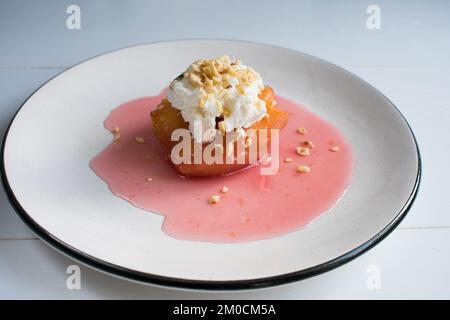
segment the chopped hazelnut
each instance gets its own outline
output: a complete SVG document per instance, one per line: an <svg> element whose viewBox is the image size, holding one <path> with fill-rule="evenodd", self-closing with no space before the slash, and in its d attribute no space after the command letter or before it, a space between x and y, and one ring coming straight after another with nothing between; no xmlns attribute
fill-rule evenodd
<svg viewBox="0 0 450 320"><path fill-rule="evenodd" d="M151 182L154 180L150 177L147 177L146 180L147 182Z"/></svg>
<svg viewBox="0 0 450 320"><path fill-rule="evenodd" d="M311 171L310 167L309 167L305 165L301 165L299 166L298 166L296 170L298 171L296 172L303 173L309 173Z"/></svg>
<svg viewBox="0 0 450 320"><path fill-rule="evenodd" d="M117 126L116 126L110 131L115 134L121 133L120 132L120 128Z"/></svg>
<svg viewBox="0 0 450 320"><path fill-rule="evenodd" d="M143 144L145 144L146 143L144 138L142 137L135 137L136 142Z"/></svg>
<svg viewBox="0 0 450 320"><path fill-rule="evenodd" d="M301 127L297 129L296 132L303 135L307 133L307 130L304 128Z"/></svg>
<svg viewBox="0 0 450 320"><path fill-rule="evenodd" d="M313 145L312 141L308 140L304 140L306 141L303 141L303 145L304 145L309 148L314 148L314 143Z"/></svg>
<svg viewBox="0 0 450 320"><path fill-rule="evenodd" d="M284 161L285 163L289 163L292 162L292 158L285 158Z"/></svg>
<svg viewBox="0 0 450 320"><path fill-rule="evenodd" d="M310 153L308 148L304 147L297 147L296 150L297 154L301 156L308 156Z"/></svg>
<svg viewBox="0 0 450 320"><path fill-rule="evenodd" d="M220 200L220 195L211 195L209 199L208 198L208 203L211 204L215 204L219 202Z"/></svg>
<svg viewBox="0 0 450 320"><path fill-rule="evenodd" d="M190 65L184 74L184 78L187 78L194 87L206 88L210 87L207 91L211 90L220 89L220 90L229 88L229 81L230 77L238 77L239 84L236 88L240 91L240 84L248 85L256 79L258 75L253 69L249 68L242 73L240 69L240 62L237 60L233 62L228 56L224 56L214 59L201 59Z"/></svg>
<svg viewBox="0 0 450 320"><path fill-rule="evenodd" d="M225 107L224 106L222 113L224 117L228 117L231 113L229 109Z"/></svg>
<svg viewBox="0 0 450 320"><path fill-rule="evenodd" d="M238 92L242 95L245 95L245 92L243 88L239 83L237 86L236 84L236 88Z"/></svg>
<svg viewBox="0 0 450 320"><path fill-rule="evenodd" d="M120 134L119 133L115 133L113 137L113 141L115 142L119 142L120 140Z"/></svg>
<svg viewBox="0 0 450 320"><path fill-rule="evenodd" d="M339 151L339 147L338 146L334 146L329 149L329 150L333 152L335 152Z"/></svg>
<svg viewBox="0 0 450 320"><path fill-rule="evenodd" d="M223 186L220 191L222 192L220 193L226 193L230 190L229 189L227 186Z"/></svg>

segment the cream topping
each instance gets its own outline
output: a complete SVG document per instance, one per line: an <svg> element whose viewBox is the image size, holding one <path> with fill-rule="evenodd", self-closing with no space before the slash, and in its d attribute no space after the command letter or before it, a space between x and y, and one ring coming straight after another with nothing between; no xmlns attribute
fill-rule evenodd
<svg viewBox="0 0 450 320"><path fill-rule="evenodd" d="M196 142L208 142L213 140L216 134L223 134L248 128L267 114L265 102L257 97L264 87L263 81L259 74L251 68L244 65L238 60L233 60L226 56L214 59L201 59L191 64L182 75L177 78L170 84L167 98L173 107L179 109L184 120L189 123L191 133Z"/></svg>

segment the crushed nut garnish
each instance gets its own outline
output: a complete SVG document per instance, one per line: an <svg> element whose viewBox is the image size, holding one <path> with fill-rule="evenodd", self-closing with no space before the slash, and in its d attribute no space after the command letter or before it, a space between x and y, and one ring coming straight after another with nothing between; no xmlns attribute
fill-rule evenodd
<svg viewBox="0 0 450 320"><path fill-rule="evenodd" d="M301 165L299 166L298 166L296 170L298 171L296 172L303 173L309 173L311 171L310 167L309 167L305 165Z"/></svg>
<svg viewBox="0 0 450 320"><path fill-rule="evenodd" d="M121 133L120 132L120 128L117 126L116 126L110 131L115 134Z"/></svg>
<svg viewBox="0 0 450 320"><path fill-rule="evenodd" d="M306 141L303 141L303 145L305 145L305 146L310 148L314 148L314 143L313 145L312 141L308 140L304 140Z"/></svg>
<svg viewBox="0 0 450 320"><path fill-rule="evenodd" d="M135 137L136 142L143 144L146 143L144 138L142 137Z"/></svg>
<svg viewBox="0 0 450 320"><path fill-rule="evenodd" d="M339 151L339 147L338 146L334 146L329 149L329 150L333 152L335 152Z"/></svg>
<svg viewBox="0 0 450 320"><path fill-rule="evenodd" d="M223 117L227 117L230 116L231 113L229 109L225 107L224 107L222 111L222 113Z"/></svg>
<svg viewBox="0 0 450 320"><path fill-rule="evenodd" d="M229 189L227 186L223 186L220 191L222 192L220 193L226 193L230 190Z"/></svg>
<svg viewBox="0 0 450 320"><path fill-rule="evenodd" d="M220 195L211 195L208 200L208 203L211 204L215 204L219 202L220 200Z"/></svg>
<svg viewBox="0 0 450 320"><path fill-rule="evenodd" d="M120 134L119 133L115 133L113 137L113 142L119 142L120 140Z"/></svg>
<svg viewBox="0 0 450 320"><path fill-rule="evenodd" d="M150 177L147 177L146 180L147 182L151 182L154 180Z"/></svg>
<svg viewBox="0 0 450 320"><path fill-rule="evenodd" d="M241 69L241 62L237 59L233 61L227 56L225 55L215 59L201 59L190 65L183 75L194 87L199 87L204 88L206 92L213 90L219 86L224 89L228 89L232 86L229 82L230 77L237 77L239 81L239 84L248 85L256 79L259 75L252 68L246 68L243 72Z"/></svg>
<svg viewBox="0 0 450 320"><path fill-rule="evenodd" d="M242 95L245 95L245 92L242 86L238 84L237 86L236 84L236 88L238 92Z"/></svg>
<svg viewBox="0 0 450 320"><path fill-rule="evenodd" d="M307 130L304 128L299 128L295 131L298 133L303 135L307 133Z"/></svg>
<svg viewBox="0 0 450 320"><path fill-rule="evenodd" d="M221 57L213 59L201 59L196 61L189 66L184 73L172 81L180 81L183 77L195 88L199 89L202 97L199 102L199 109L203 108L210 94L216 93L220 96L226 94L228 89L234 86L241 95L245 94L244 88L249 86L260 77L256 71L249 67L243 66L238 59L234 60L225 55ZM221 106L217 106L224 118L230 112ZM230 83L231 78L236 78L238 82L234 84ZM169 85L172 86L173 82Z"/></svg>
<svg viewBox="0 0 450 320"><path fill-rule="evenodd" d="M296 150L297 154L301 156L308 156L310 153L309 149L305 147L297 147Z"/></svg>
<svg viewBox="0 0 450 320"><path fill-rule="evenodd" d="M284 161L285 163L289 163L293 161L293 159L291 158L285 158Z"/></svg>

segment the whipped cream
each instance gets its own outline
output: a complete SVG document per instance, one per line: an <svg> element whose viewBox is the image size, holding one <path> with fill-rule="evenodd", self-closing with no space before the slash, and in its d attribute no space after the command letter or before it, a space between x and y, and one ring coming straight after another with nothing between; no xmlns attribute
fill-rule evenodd
<svg viewBox="0 0 450 320"><path fill-rule="evenodd" d="M264 87L263 81L259 74L249 67L241 64L239 60L232 60L226 56L215 59L204 59L196 61L187 68L183 75L177 78L170 84L167 98L173 107L179 109L184 120L189 123L189 129L195 141L200 143L212 141L216 134L223 134L248 128L267 114L265 102L257 97ZM216 118L219 123L219 130L216 129Z"/></svg>

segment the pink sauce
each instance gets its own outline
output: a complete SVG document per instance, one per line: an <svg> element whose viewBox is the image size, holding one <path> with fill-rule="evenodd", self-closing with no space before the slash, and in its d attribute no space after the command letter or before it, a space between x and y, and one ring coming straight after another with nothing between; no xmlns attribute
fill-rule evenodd
<svg viewBox="0 0 450 320"><path fill-rule="evenodd" d="M119 142L113 142L91 161L90 166L107 184L114 194L145 210L161 213L165 216L162 228L165 233L177 239L216 242L243 242L263 239L277 236L300 229L335 205L350 183L352 173L353 159L349 144L336 128L296 103L279 96L276 97L278 107L288 111L290 115L287 126L280 133L280 169L277 175L262 176L258 166L228 176L207 178L183 178L179 176L165 157L153 133L149 113L161 102L164 92L157 96L145 97L130 101L113 110L103 124L109 130L119 126L121 138ZM315 146L308 157L302 157L296 154L295 149L305 140L311 140ZM207 199L213 194L221 194L221 200L215 205L208 204ZM310 173L299 173L295 170L300 163L311 167ZM307 135L301 135L296 132L297 127L306 127ZM146 144L137 143L135 137L145 137ZM221 186L227 186L230 190L225 194L220 193ZM333 152L328 149L335 145L339 146L339 152ZM294 159L290 164L282 162L287 157ZM148 182L146 177L151 177L154 181Z"/></svg>

